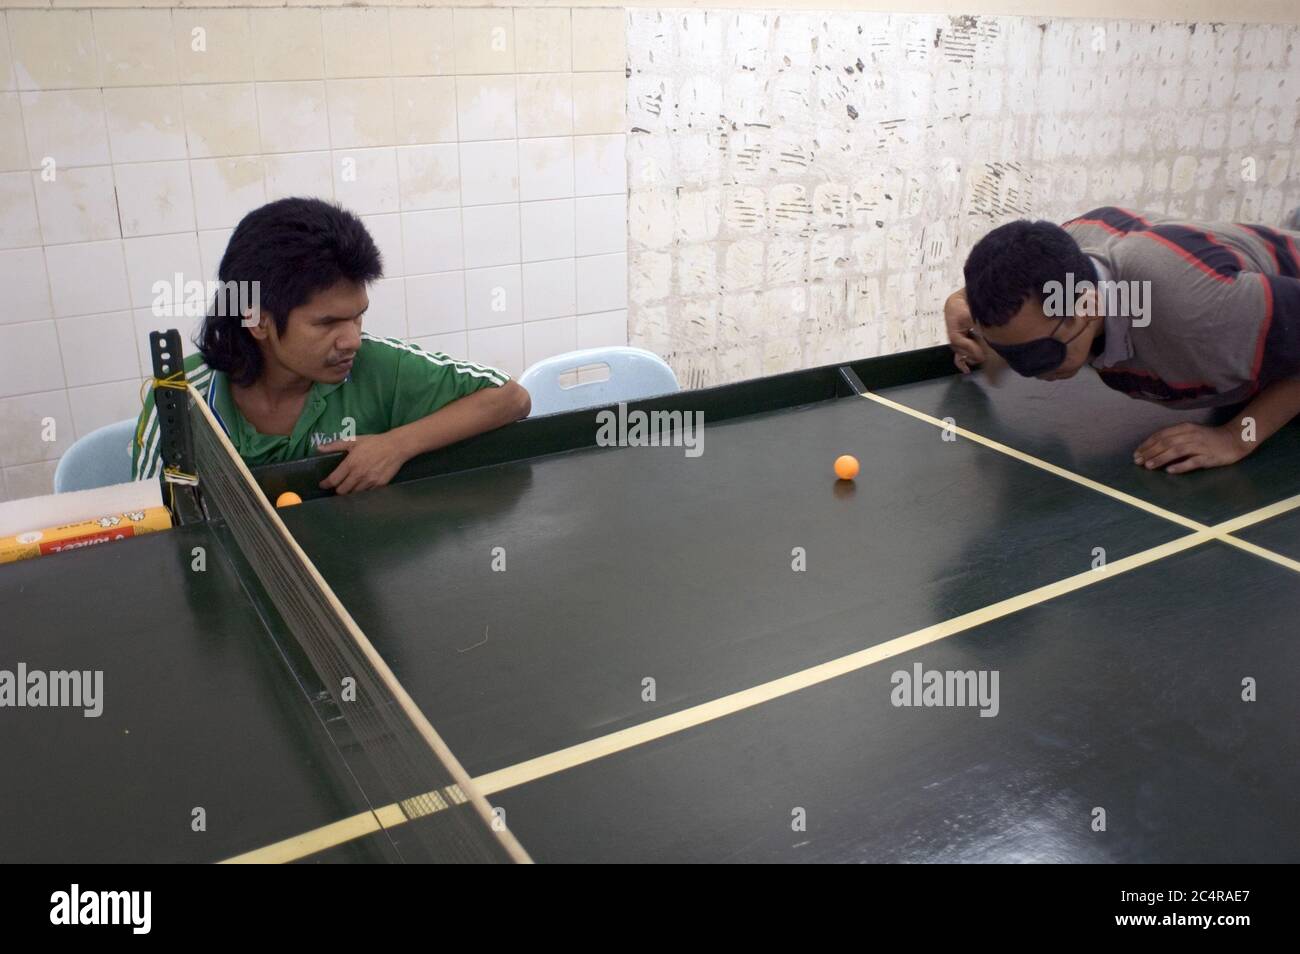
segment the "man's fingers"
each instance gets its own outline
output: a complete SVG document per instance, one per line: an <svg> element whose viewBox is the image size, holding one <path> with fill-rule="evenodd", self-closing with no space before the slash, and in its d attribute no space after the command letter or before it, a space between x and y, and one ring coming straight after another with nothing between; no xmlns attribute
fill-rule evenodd
<svg viewBox="0 0 1300 954"><path fill-rule="evenodd" d="M1175 452L1170 452L1153 459L1143 466L1145 469L1153 471L1161 469L1177 461L1184 459L1188 455Z"/></svg>
<svg viewBox="0 0 1300 954"><path fill-rule="evenodd" d="M1181 458L1186 457L1198 451L1199 447L1189 438L1184 437L1168 442L1165 447L1145 461L1145 466L1149 469L1157 469Z"/></svg>
<svg viewBox="0 0 1300 954"><path fill-rule="evenodd" d="M1150 470L1163 469L1168 473L1178 474L1217 466L1230 462L1222 448L1220 438L1213 429L1188 422L1184 422L1164 429L1152 435L1134 451L1134 462Z"/></svg>
<svg viewBox="0 0 1300 954"><path fill-rule="evenodd" d="M1153 438L1148 443L1145 450L1140 453L1140 463L1149 468L1156 466L1154 462L1161 457L1169 452L1172 445L1170 440L1163 438L1159 439Z"/></svg>
<svg viewBox="0 0 1300 954"><path fill-rule="evenodd" d="M982 348L976 340L967 334L959 337L952 342L954 349L971 363L978 364L984 360L984 353Z"/></svg>
<svg viewBox="0 0 1300 954"><path fill-rule="evenodd" d="M321 481L319 486L323 489L328 490L335 489L349 474L351 470L351 463L350 458L345 458L326 478Z"/></svg>
<svg viewBox="0 0 1300 954"><path fill-rule="evenodd" d="M1157 452L1176 436L1194 430L1194 425L1183 423L1159 430L1147 438L1135 451L1135 455L1145 458Z"/></svg>
<svg viewBox="0 0 1300 954"><path fill-rule="evenodd" d="M361 474L350 473L336 489L335 492L340 495L346 495L353 492L357 489L361 479Z"/></svg>
<svg viewBox="0 0 1300 954"><path fill-rule="evenodd" d="M1135 450L1134 455L1140 462L1144 462L1149 457L1160 450L1164 445L1164 432L1160 432L1148 438Z"/></svg>
<svg viewBox="0 0 1300 954"><path fill-rule="evenodd" d="M1208 459L1203 455L1197 454L1172 464L1165 471L1169 473L1182 473L1207 467L1209 463Z"/></svg>
<svg viewBox="0 0 1300 954"><path fill-rule="evenodd" d="M1159 431L1149 436L1142 442L1138 446L1133 453L1136 455L1141 455L1151 450L1159 440L1161 440L1165 433L1164 431Z"/></svg>

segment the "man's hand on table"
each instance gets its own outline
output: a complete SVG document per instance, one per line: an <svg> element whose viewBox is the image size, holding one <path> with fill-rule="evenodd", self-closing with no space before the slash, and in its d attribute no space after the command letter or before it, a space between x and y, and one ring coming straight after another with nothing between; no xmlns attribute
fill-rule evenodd
<svg viewBox="0 0 1300 954"><path fill-rule="evenodd" d="M340 440L320 445L315 449L322 454L342 452L347 455L328 477L321 482L321 488L344 494L386 485L410 457L402 443L392 432L381 434L361 435L349 440Z"/></svg>
<svg viewBox="0 0 1300 954"><path fill-rule="evenodd" d="M1134 463L1149 469L1165 468L1167 473L1178 474L1200 469L1230 465L1246 457L1257 445L1244 443L1241 439L1239 429L1232 424L1214 427L1184 422L1158 431L1146 439L1134 452Z"/></svg>

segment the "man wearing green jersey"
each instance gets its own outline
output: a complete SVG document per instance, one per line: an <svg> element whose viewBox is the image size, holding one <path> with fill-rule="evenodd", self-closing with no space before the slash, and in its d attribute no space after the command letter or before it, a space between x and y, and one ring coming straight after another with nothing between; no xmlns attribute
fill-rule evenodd
<svg viewBox="0 0 1300 954"><path fill-rule="evenodd" d="M499 370L361 331L368 304L366 286L383 275L380 253L361 220L333 204L313 198L286 198L260 207L243 218L232 234L219 268L218 280L223 287L257 290L237 299L254 305L232 309L218 303L233 300L225 294L209 309L197 338L198 351L185 359L186 379L202 394L238 452L250 466L305 458L313 453L345 452L346 457L320 486L341 494L385 485L408 459L527 416L531 407L527 392ZM143 406L132 451L134 479L156 478L161 470L157 421L151 393Z"/></svg>

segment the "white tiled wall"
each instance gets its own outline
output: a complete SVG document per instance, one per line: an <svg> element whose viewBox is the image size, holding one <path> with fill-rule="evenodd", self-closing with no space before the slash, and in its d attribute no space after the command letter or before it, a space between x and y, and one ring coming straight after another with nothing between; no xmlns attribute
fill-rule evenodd
<svg viewBox="0 0 1300 954"><path fill-rule="evenodd" d="M244 213L278 197L308 194L336 199L363 218L383 253L386 278L372 286L369 328L518 373L531 362L569 349L626 343L625 12L621 9L400 8L7 9L0 18L0 280L7 302L0 314L0 500L48 492L56 459L79 434L135 414L147 363L147 331L176 325L191 332L197 319L153 315L154 281L213 279L229 233Z"/></svg>

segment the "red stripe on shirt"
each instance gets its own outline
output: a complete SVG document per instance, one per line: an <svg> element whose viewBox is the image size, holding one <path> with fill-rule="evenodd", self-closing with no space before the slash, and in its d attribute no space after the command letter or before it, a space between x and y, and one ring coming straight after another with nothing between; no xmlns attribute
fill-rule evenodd
<svg viewBox="0 0 1300 954"><path fill-rule="evenodd" d="M1183 390L1208 389L1214 393L1218 393L1212 386L1205 382L1173 382L1165 381L1156 374L1148 370L1137 368L1117 367L1119 368L1098 368L1098 373L1119 373L1148 378L1163 383L1172 389Z"/></svg>
<svg viewBox="0 0 1300 954"><path fill-rule="evenodd" d="M1065 225L1084 224L1097 226L1113 234L1119 235L1130 234L1121 230L1100 219L1074 219L1065 223Z"/></svg>
<svg viewBox="0 0 1300 954"><path fill-rule="evenodd" d="M1300 271L1300 249L1298 249L1293 239L1292 239L1289 234L1284 237L1297 271Z"/></svg>
<svg viewBox="0 0 1300 954"><path fill-rule="evenodd" d="M1274 260L1275 266L1279 273L1283 273L1283 267L1276 245L1271 242L1265 241L1265 244Z"/></svg>
<svg viewBox="0 0 1300 954"><path fill-rule="evenodd" d="M1274 300L1271 286L1266 276L1255 272L1263 285L1265 298L1265 312L1258 335L1252 367L1251 376L1255 381L1259 380L1265 349L1266 339L1273 319L1274 307Z"/></svg>
<svg viewBox="0 0 1300 954"><path fill-rule="evenodd" d="M1209 231L1202 233L1211 243L1231 251L1237 260L1239 269L1244 271L1248 270L1247 264L1236 249L1219 240Z"/></svg>
<svg viewBox="0 0 1300 954"><path fill-rule="evenodd" d="M1127 209L1116 207L1118 210L1140 222L1144 227L1149 228L1151 227L1150 222L1138 214Z"/></svg>
<svg viewBox="0 0 1300 954"><path fill-rule="evenodd" d="M1134 230L1121 228L1101 218L1080 217L1064 222L1062 227L1077 224L1087 224L1097 226L1113 234L1120 235L1130 234ZM1150 223L1141 216L1129 210L1118 207L1102 207L1091 211L1096 212L1112 211L1120 213L1137 222L1144 228L1150 228ZM1090 214L1085 212L1085 216Z"/></svg>
<svg viewBox="0 0 1300 954"><path fill-rule="evenodd" d="M1273 258L1278 273L1285 277L1300 277L1300 252L1290 234L1262 226L1248 224L1243 227L1262 239ZM1284 261L1278 247L1288 256L1289 261Z"/></svg>
<svg viewBox="0 0 1300 954"><path fill-rule="evenodd" d="M1183 259L1196 267L1211 278L1224 283L1231 283L1235 282L1235 277L1221 275L1218 271L1212 268L1199 258L1163 236L1153 232L1146 232L1134 233L1159 242Z"/></svg>

